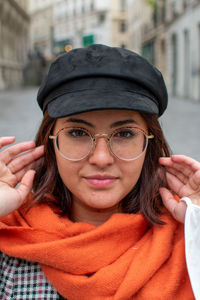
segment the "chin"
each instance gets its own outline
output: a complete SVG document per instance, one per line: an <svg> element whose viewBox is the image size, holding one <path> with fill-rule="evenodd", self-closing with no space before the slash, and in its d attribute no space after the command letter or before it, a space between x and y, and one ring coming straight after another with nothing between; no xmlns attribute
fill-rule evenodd
<svg viewBox="0 0 200 300"><path fill-rule="evenodd" d="M94 201L94 198L91 202L87 202L87 204L86 205L92 209L99 210L116 210L116 209L118 210L120 200L119 202L113 201L108 201L110 200L105 201L105 197L102 201Z"/></svg>

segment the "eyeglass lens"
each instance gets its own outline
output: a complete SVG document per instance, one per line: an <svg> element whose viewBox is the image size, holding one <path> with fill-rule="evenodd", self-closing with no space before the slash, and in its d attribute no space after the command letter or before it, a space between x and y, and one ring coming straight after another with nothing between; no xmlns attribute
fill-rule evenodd
<svg viewBox="0 0 200 300"><path fill-rule="evenodd" d="M145 134L140 130L136 128L121 128L111 134L109 141L110 149L114 155L121 159L127 160L136 158L142 154L145 150L147 145L147 138ZM92 136L89 132L81 128L63 128L59 133L57 137L57 147L59 151L64 157L68 159L77 160L85 158L91 151L93 149L94 143Z"/></svg>

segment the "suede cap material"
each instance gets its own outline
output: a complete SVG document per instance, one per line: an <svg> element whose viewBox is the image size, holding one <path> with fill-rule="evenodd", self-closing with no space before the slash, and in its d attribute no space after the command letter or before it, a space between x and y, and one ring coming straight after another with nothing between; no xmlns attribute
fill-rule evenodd
<svg viewBox="0 0 200 300"><path fill-rule="evenodd" d="M163 77L159 70L152 65L143 57L129 50L116 47L111 47L99 44L95 44L84 48L78 48L57 57L51 65L48 73L38 92L37 100L39 105L43 112L47 109L50 116L54 118L58 118L80 113L94 110L113 109L123 109L134 110L153 114L162 115L167 106L168 98L167 91Z"/></svg>

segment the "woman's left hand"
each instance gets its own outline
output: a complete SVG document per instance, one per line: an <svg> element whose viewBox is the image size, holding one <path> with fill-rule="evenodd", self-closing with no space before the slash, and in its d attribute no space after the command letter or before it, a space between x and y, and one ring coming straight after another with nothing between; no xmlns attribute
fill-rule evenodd
<svg viewBox="0 0 200 300"><path fill-rule="evenodd" d="M159 160L160 164L165 167L167 180L170 190L163 188L160 189L160 194L162 198L164 205L168 209L175 219L179 221L184 223L186 209L186 205L184 201L177 201L174 197L174 193L180 198L185 196L190 198L193 204L200 206L200 162L197 161L189 157L182 155L173 155L170 157L161 157Z"/></svg>

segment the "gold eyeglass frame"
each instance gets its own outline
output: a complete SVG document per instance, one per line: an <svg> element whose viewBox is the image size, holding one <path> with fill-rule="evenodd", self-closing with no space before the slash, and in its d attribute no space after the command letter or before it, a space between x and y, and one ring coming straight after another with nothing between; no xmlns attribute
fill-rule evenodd
<svg viewBox="0 0 200 300"><path fill-rule="evenodd" d="M93 135L91 132L84 128L80 127L74 127L68 126L60 129L59 129L55 135L49 135L49 139L54 140L55 142L56 148L59 154L65 159L71 161L80 161L84 159L89 156L90 153L95 149L96 143L97 138L102 138L100 137L106 138L108 147L110 152L117 158L124 161L132 161L137 159L142 156L145 151L147 148L149 139L153 139L154 137L154 135L150 134L151 135L146 134L146 132L141 128L135 126L131 127L122 127L118 128L111 133L110 134L102 133L103 134L98 133ZM113 151L110 144L110 140L114 133L119 131L121 129L136 129L142 132L145 136L147 140L144 150L136 157L135 158L127 159L118 157ZM57 142L57 138L59 134L62 130L67 129L67 128L80 129L86 131L90 137L93 143L93 146L92 146L90 151L83 157L79 159L72 159L67 157L59 150Z"/></svg>

